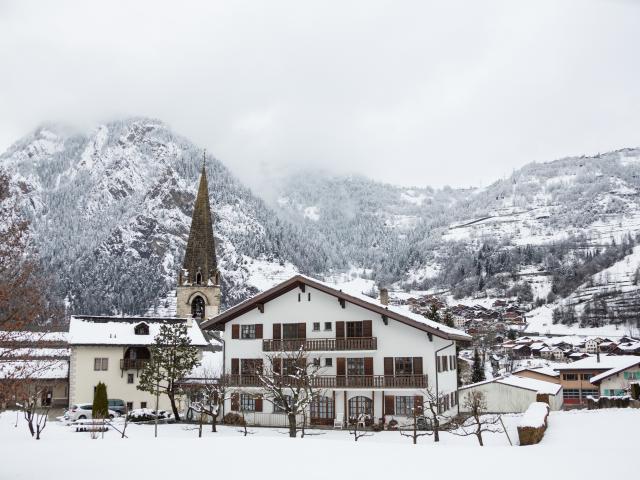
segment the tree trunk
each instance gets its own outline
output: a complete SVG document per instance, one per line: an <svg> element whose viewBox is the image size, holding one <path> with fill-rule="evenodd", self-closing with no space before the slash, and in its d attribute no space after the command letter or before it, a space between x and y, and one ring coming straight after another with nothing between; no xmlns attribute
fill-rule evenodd
<svg viewBox="0 0 640 480"><path fill-rule="evenodd" d="M296 438L297 434L297 426L296 417L294 413L289 411L288 415L289 429L289 434L290 438Z"/></svg>
<svg viewBox="0 0 640 480"><path fill-rule="evenodd" d="M212 415L212 419L211 423L212 429L211 431L213 432L217 432L216 426L217 424L217 413L216 415Z"/></svg>
<svg viewBox="0 0 640 480"><path fill-rule="evenodd" d="M483 441L482 434L480 431L476 433L477 439L478 437L479 445L482 446L483 446Z"/></svg>
<svg viewBox="0 0 640 480"><path fill-rule="evenodd" d="M439 442L439 422L436 418L434 421L434 442Z"/></svg>
<svg viewBox="0 0 640 480"><path fill-rule="evenodd" d="M168 390L167 394L169 398L171 406L174 416L176 422L180 422L180 417L175 400L175 395L173 392L169 391ZM156 412L157 416L158 412Z"/></svg>

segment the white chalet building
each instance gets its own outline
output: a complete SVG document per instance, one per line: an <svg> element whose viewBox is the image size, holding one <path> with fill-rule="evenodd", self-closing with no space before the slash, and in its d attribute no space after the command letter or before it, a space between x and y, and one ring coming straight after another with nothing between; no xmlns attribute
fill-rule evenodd
<svg viewBox="0 0 640 480"><path fill-rule="evenodd" d="M313 380L322 392L322 398L311 405L309 416L311 425L332 425L365 416L377 423L381 417L387 421L411 415L413 406L422 402L427 388L442 398L441 413L453 413L457 408L456 341L470 341L470 335L393 306L385 305L368 297L348 294L330 285L302 275L297 275L272 288L245 301L203 323L201 328L224 331L224 370L236 392L225 404L225 412L242 410L249 422L257 425L280 426L286 424L285 415L277 412L273 405L260 399L261 385L254 371L270 362L273 356L304 347L310 358L318 360L321 369Z"/></svg>

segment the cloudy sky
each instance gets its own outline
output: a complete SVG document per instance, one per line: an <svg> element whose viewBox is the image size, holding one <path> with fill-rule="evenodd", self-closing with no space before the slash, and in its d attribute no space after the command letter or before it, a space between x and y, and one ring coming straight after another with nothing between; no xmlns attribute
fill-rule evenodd
<svg viewBox="0 0 640 480"><path fill-rule="evenodd" d="M247 1L171 2L41 2L0 0L0 151L43 121L64 122L87 130L101 121L133 115L156 116L214 153L242 178L255 186L290 168L323 167L340 173L355 172L393 183L465 186L486 184L528 162L640 145L640 0L424 1Z"/></svg>

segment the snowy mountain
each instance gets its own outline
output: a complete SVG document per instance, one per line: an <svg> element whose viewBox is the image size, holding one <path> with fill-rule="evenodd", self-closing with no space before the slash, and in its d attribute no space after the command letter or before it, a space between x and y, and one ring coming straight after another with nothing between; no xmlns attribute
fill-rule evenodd
<svg viewBox="0 0 640 480"><path fill-rule="evenodd" d="M544 310L540 327L574 323L589 327L636 322L640 301L637 244L640 231L640 149L627 149L590 157L576 157L526 166L483 189L465 189L394 186L355 176L335 176L315 170L294 174L273 186L276 192L266 201L251 192L229 173L222 163L209 155L207 165L225 304L230 306L256 290L263 290L298 271L359 286L382 284L401 290L446 290L456 298L485 296L516 296ZM165 311L173 304L170 295L183 255L203 151L156 120L136 118L100 125L89 133L78 133L53 125L44 126L16 143L0 157L0 165L12 172L14 187L32 220L34 235L44 266L59 276L58 294L68 298L72 311L97 313Z"/></svg>

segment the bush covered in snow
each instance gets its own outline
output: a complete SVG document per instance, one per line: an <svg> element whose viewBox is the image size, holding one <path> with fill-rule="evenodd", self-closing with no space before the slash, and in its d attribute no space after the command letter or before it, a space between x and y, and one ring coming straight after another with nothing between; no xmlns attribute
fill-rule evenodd
<svg viewBox="0 0 640 480"><path fill-rule="evenodd" d="M127 416L127 420L134 423L140 423L152 421L155 421L156 417L156 412L157 411L145 408L139 409L134 409L128 412ZM173 415L169 412L162 410L158 411L158 420L160 420L164 423L173 422Z"/></svg>

